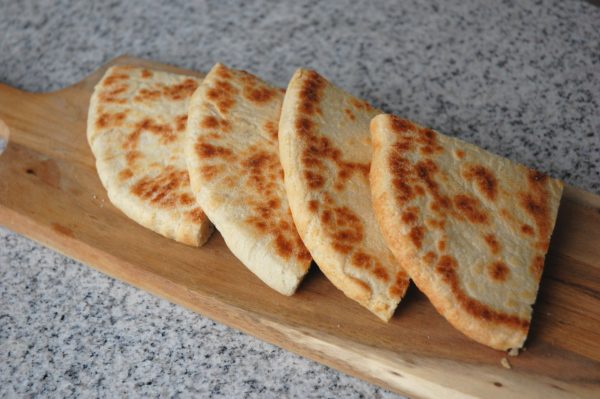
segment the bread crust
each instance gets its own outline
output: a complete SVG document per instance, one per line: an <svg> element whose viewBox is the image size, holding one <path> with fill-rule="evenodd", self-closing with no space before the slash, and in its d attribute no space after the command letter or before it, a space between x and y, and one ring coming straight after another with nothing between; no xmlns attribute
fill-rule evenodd
<svg viewBox="0 0 600 399"><path fill-rule="evenodd" d="M388 115L379 115L371 121L373 160L370 179L374 212L388 246L403 265L419 289L425 293L439 313L461 332L478 342L499 350L522 347L526 338L543 266L543 262L557 214L563 183L464 142L440 134L403 119Z"/></svg>
<svg viewBox="0 0 600 399"><path fill-rule="evenodd" d="M213 226L196 202L191 192L183 151L188 102L193 92L200 83L202 79L129 66L115 66L108 69L104 76L96 86L90 101L87 125L87 138L96 160L96 169L111 202L133 220L145 227L166 237L191 246L201 246L207 241L213 230Z"/></svg>
<svg viewBox="0 0 600 399"><path fill-rule="evenodd" d="M346 295L368 309L384 321L389 320L408 287L408 277L386 247L372 212L368 181L368 174L371 154L370 150L368 122L379 112L365 102L354 97L329 83L314 71L299 69L292 78L285 95L279 127L280 137L280 158L285 174L285 185L293 217L300 235L319 267L330 281Z"/></svg>
<svg viewBox="0 0 600 399"><path fill-rule="evenodd" d="M193 96L189 109L186 154L193 192L200 204L222 235L227 245L236 257L266 284L284 295L293 295L310 266L311 258L299 236L291 216L283 184L283 172L279 160L278 135L277 128L283 94L281 90L244 71L235 70L217 63L208 73L202 85Z"/></svg>

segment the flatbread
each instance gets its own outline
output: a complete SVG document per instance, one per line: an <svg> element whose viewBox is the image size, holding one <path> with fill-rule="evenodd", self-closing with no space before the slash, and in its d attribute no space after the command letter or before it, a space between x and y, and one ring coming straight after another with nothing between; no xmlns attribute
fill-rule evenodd
<svg viewBox="0 0 600 399"><path fill-rule="evenodd" d="M403 119L388 115L379 115L371 123L373 157L370 175L374 210L387 244L417 285L429 298L440 314L464 334L485 345L502 350L521 347L525 341L551 235L555 222L563 186L561 182L457 139L446 136Z"/></svg>
<svg viewBox="0 0 600 399"><path fill-rule="evenodd" d="M187 133L186 155L191 178L192 190L200 204L222 235L227 245L237 258L270 287L285 295L292 295L311 264L311 257L298 235L291 216L283 184L283 172L279 163L277 127L283 95L283 91L268 84L246 72L230 69L218 63L209 73L191 100Z"/></svg>
<svg viewBox="0 0 600 399"><path fill-rule="evenodd" d="M314 71L300 69L294 75L289 84L285 97L279 127L280 156L285 175L285 185L295 223L302 239L320 268L330 281L350 298L364 306L383 320L388 321L405 292L409 282L407 276L386 246L376 223L372 210L368 177L371 157L369 122L379 112L367 103L354 97L333 85Z"/></svg>
<svg viewBox="0 0 600 399"><path fill-rule="evenodd" d="M190 189L183 149L189 99L202 80L192 77L127 66L110 67L95 88L90 103L87 127L87 138L96 159L97 171L112 203L134 221L164 236L188 245L199 246L206 242L213 230L212 225L197 203Z"/></svg>

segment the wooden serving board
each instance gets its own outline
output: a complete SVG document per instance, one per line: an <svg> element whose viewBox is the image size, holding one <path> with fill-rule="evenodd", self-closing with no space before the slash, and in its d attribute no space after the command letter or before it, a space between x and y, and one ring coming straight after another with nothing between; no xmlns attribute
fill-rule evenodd
<svg viewBox="0 0 600 399"><path fill-rule="evenodd" d="M111 205L96 173L93 156L87 144L85 131L88 102L94 86L109 65L130 64L189 74L193 72L128 57L119 57L101 68L80 83L52 93L28 93L0 84L0 135L10 136L9 144L0 158L0 224L117 278L259 338L368 381L412 397L474 397L497 398L533 397L600 397L600 197L571 187L566 188L545 268L526 351L517 357L508 357L513 369L502 368L500 360L507 355L473 342L451 327L413 286L388 324L381 321L333 287L314 266L294 297L284 297L264 285L229 252L219 234L215 234L204 248L191 248L166 239L134 223Z"/></svg>

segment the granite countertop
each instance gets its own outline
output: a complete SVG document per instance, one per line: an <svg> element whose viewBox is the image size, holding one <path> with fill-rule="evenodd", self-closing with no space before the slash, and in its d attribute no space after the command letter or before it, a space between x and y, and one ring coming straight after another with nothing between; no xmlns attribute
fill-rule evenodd
<svg viewBox="0 0 600 399"><path fill-rule="evenodd" d="M600 193L600 8L583 1L410 1L400 2L311 1L195 2L194 6L180 1L154 2L0 1L0 82L31 91L48 91L74 83L111 58L126 53L205 72L217 61L248 70L283 87L297 66L313 67L337 84L383 108L481 146L593 192ZM7 230L0 227L0 396L131 396L296 397L392 397L396 395L243 334L115 280Z"/></svg>

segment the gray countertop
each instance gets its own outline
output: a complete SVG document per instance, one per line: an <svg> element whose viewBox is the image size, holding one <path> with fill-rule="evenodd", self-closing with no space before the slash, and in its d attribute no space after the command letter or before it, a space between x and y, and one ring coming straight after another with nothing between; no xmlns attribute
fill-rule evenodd
<svg viewBox="0 0 600 399"><path fill-rule="evenodd" d="M297 66L312 66L336 83L377 105L563 179L568 183L599 193L600 185L600 9L582 1L408 1L398 2L310 1L196 2L192 5L180 1L152 2L9 1L0 0L0 81L29 91L47 91L77 82L108 59L126 53L205 72L217 61L249 70L283 87ZM0 227L0 396L130 396L299 397L396 397L391 393L297 356L226 327L115 280Z"/></svg>

